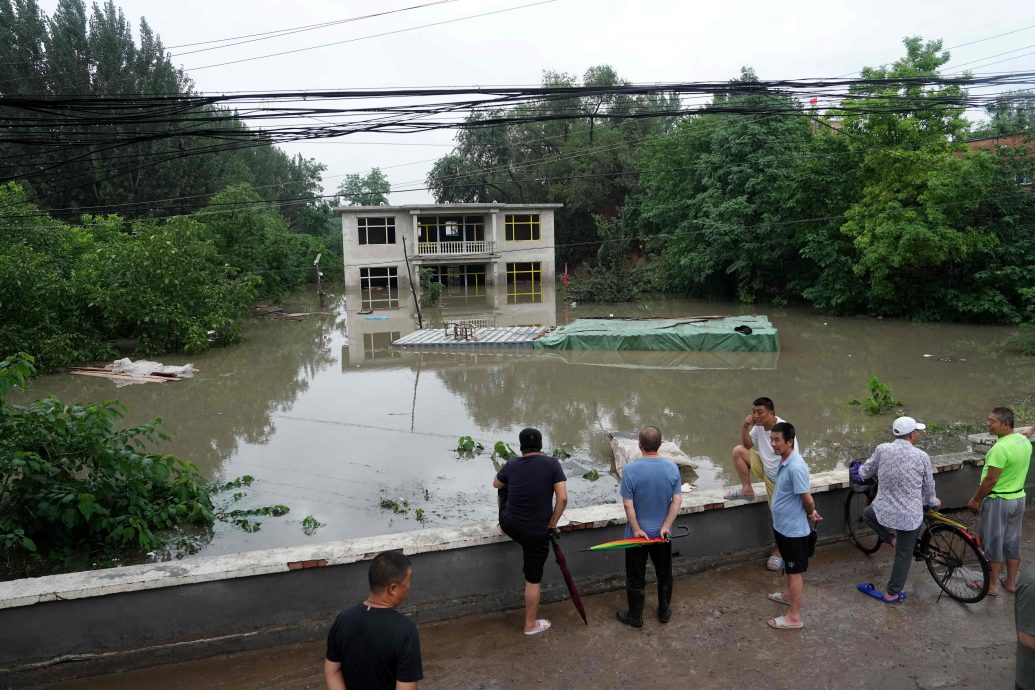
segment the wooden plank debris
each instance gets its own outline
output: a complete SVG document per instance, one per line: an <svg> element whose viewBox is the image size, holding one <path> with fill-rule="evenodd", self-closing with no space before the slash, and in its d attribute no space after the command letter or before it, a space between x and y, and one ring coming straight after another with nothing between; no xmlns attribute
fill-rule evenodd
<svg viewBox="0 0 1035 690"><path fill-rule="evenodd" d="M102 369L90 368L74 368L69 370L72 374L84 376L101 377L116 380L148 382L156 382L163 383L172 380L181 380L178 376L161 375L136 376L121 374L116 374Z"/></svg>

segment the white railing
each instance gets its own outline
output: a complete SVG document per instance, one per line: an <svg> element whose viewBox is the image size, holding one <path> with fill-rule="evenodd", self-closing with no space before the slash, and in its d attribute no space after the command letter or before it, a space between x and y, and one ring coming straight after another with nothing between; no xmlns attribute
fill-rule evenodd
<svg viewBox="0 0 1035 690"><path fill-rule="evenodd" d="M422 256L437 255L452 255L493 253L494 243L490 241L456 241L434 242L418 242L418 255Z"/></svg>

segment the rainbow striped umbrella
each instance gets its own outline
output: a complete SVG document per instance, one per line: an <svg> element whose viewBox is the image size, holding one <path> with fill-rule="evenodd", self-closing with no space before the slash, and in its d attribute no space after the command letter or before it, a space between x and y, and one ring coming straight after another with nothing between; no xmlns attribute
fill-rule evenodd
<svg viewBox="0 0 1035 690"><path fill-rule="evenodd" d="M587 549L583 549L583 551L599 551L616 550L632 548L659 543L663 543L668 540L659 537L657 538L633 538L616 540L592 546ZM674 528L682 530L681 534L670 536L671 539L679 538L687 536L690 531L688 527L684 525L679 525Z"/></svg>

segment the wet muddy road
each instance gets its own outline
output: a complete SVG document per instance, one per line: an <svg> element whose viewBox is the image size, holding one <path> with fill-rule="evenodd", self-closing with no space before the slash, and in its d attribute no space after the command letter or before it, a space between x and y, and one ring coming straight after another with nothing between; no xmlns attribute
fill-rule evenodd
<svg viewBox="0 0 1035 690"><path fill-rule="evenodd" d="M1012 594L1005 593L968 606L943 597L922 563L913 564L906 587L908 597L901 605L887 606L856 591L857 582L885 583L893 556L887 547L866 558L847 541L819 547L806 575L802 613L805 629L779 632L766 626L766 620L787 610L765 596L782 588L784 578L763 568L763 553L756 560L675 578L672 621L664 626L654 618L654 585L648 583L644 627L636 631L615 621L613 612L623 606L624 592L616 591L584 597L590 624L585 627L568 600L545 605L540 614L552 620L554 628L530 640L521 635L522 616L519 610L474 616L419 626L425 678L420 689L502 689L531 687L597 690L635 688L876 688L1013 689L1016 641ZM198 688L287 690L323 688L324 641L315 641L100 677L59 686L64 690L106 690ZM1025 521L1022 564L1035 557L1035 515L1030 510ZM546 570L546 582L560 577L551 562ZM414 587L420 587L420 572L414 572Z"/></svg>

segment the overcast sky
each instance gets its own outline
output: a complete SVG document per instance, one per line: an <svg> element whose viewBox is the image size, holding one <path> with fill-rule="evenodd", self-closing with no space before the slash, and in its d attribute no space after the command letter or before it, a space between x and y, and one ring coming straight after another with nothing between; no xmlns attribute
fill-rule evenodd
<svg viewBox="0 0 1035 690"><path fill-rule="evenodd" d="M634 82L725 80L736 76L743 65L753 66L762 80L836 76L892 61L903 54L901 38L910 35L944 39L946 48L1011 32L1015 33L952 49L951 65L980 72L1035 71L1035 3L1030 0L851 1L841 0L715 0L709 3L672 0L559 0L528 6L538 0L462 0L189 55L183 53L210 46L178 46L331 21L423 4L431 0L178 0L115 0L135 26L144 16L202 92L435 86L440 85L539 84L545 69L581 75L590 65L611 64L622 78ZM406 135L372 134L284 146L287 151L318 159L326 165L325 192L332 193L343 175L380 167L396 188L420 186L435 159L449 151L453 132ZM291 54L213 67L208 65L358 38L363 39ZM392 204L431 202L426 191L392 194ZM361 38L439 22L447 23L379 37ZM50 14L57 0L43 0L40 5Z"/></svg>

